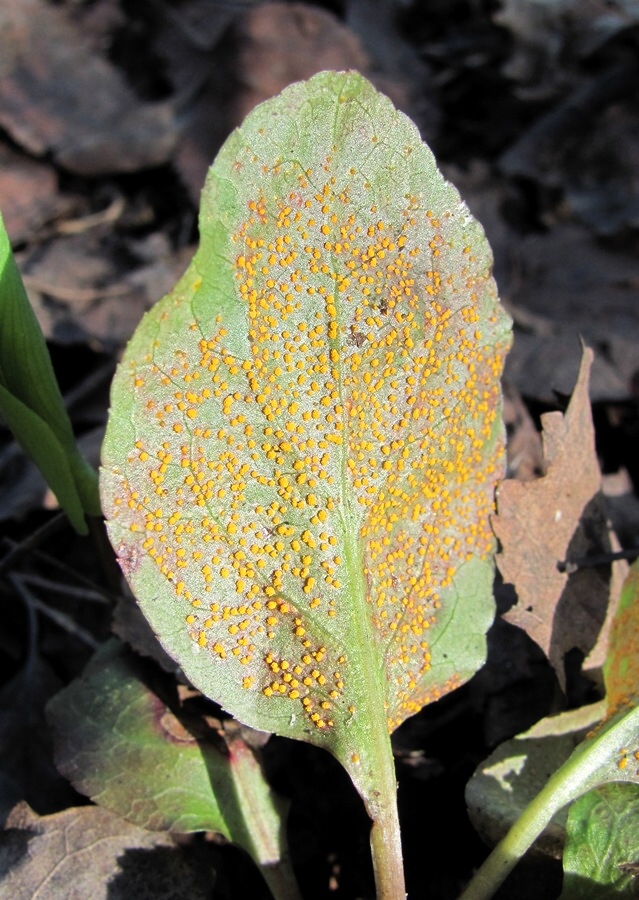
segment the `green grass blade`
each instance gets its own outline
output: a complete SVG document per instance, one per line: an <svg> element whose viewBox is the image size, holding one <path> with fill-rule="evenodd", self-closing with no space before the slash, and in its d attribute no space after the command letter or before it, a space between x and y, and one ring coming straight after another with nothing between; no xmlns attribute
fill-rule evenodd
<svg viewBox="0 0 639 900"><path fill-rule="evenodd" d="M12 252L8 236L0 213L0 388L0 412L20 444L36 463L76 529L82 533L87 531L83 514L100 515L100 506L97 474L79 454L69 417L60 393L44 337L30 304Z"/></svg>
<svg viewBox="0 0 639 900"><path fill-rule="evenodd" d="M16 436L25 453L32 459L58 500L76 531L83 535L88 533L83 504L78 492L67 449L63 447L47 422L7 390L4 386L0 385L0 414L9 428Z"/></svg>

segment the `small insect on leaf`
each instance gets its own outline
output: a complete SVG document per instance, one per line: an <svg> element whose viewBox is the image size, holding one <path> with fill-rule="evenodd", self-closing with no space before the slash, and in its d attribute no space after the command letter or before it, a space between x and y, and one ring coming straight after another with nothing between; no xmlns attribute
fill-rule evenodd
<svg viewBox="0 0 639 900"><path fill-rule="evenodd" d="M103 452L102 495L110 534L138 600L165 647L197 686L248 725L324 745L340 759L358 785L373 779L379 743L406 718L471 676L485 660L485 634L494 614L492 594L494 538L489 524L496 482L503 470L500 376L510 340L510 321L498 303L488 242L454 188L444 180L414 125L357 73L322 73L258 107L226 143L209 173L201 207L201 245L188 271L172 293L147 314L132 340L115 379L110 420Z"/></svg>

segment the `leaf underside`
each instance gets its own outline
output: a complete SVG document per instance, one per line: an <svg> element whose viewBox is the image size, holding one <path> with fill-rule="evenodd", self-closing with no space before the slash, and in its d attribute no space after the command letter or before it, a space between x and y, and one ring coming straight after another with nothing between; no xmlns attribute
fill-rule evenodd
<svg viewBox="0 0 639 900"><path fill-rule="evenodd" d="M210 170L201 205L201 245L183 280L143 320L116 375L103 457L102 496L110 534L125 574L157 634L194 684L248 725L327 746L354 773L375 720L392 730L421 707L466 680L485 661L485 632L492 620L493 537L489 523L496 481L504 468L499 378L510 339L510 322L498 303L488 241L453 187L444 181L414 125L358 74L322 73L260 106L229 139Z"/></svg>

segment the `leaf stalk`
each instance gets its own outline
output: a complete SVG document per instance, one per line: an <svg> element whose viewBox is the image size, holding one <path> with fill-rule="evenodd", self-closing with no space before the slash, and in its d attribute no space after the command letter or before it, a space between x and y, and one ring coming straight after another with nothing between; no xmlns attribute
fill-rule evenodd
<svg viewBox="0 0 639 900"><path fill-rule="evenodd" d="M617 766L616 760L624 747L636 745L637 729L639 725L639 707L635 707L620 718L611 721L597 735L580 743L563 765L554 773L545 786L528 806L484 862L458 900L490 900L517 863L559 810L588 791L605 783L630 780L624 766Z"/></svg>
<svg viewBox="0 0 639 900"><path fill-rule="evenodd" d="M370 838L374 872L378 900L405 900L406 894L399 823L395 790L389 798L391 802L385 805L384 810L373 822Z"/></svg>

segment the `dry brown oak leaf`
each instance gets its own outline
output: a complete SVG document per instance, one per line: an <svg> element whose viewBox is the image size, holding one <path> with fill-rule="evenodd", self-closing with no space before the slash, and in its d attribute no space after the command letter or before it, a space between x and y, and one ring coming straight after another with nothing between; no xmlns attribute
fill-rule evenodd
<svg viewBox="0 0 639 900"><path fill-rule="evenodd" d="M493 527L501 546L497 559L498 567L505 581L514 585L519 601L503 616L511 623L523 628L542 649L555 669L561 686L565 689L565 653L576 647L586 656L594 645L605 619L610 594L609 571L606 567L583 567L569 575L558 568L558 563L607 551L610 547L600 488L601 478L596 452L588 390L593 351L585 347L576 385L566 413L552 412L542 416L545 475L538 480L524 483L514 480L504 481L498 491L497 514L493 520Z"/></svg>

